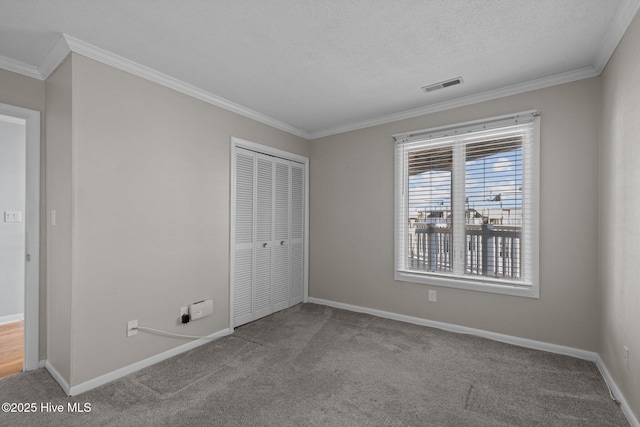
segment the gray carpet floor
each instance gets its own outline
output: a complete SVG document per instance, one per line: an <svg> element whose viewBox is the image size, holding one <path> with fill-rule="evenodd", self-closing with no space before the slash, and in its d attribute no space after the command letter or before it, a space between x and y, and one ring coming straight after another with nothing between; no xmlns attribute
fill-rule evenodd
<svg viewBox="0 0 640 427"><path fill-rule="evenodd" d="M91 413L64 413L0 414L0 426L310 426L629 426L621 410L610 398L607 388L595 365L591 362L483 339L312 304L302 304L236 329L234 334L167 360L75 397L68 398L44 369L0 380L0 402L49 402L67 406L68 402L91 403Z"/></svg>

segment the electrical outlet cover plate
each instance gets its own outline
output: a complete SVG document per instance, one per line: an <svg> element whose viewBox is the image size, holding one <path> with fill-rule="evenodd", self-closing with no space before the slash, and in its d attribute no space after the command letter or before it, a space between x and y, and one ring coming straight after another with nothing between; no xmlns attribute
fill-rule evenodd
<svg viewBox="0 0 640 427"><path fill-rule="evenodd" d="M138 329L137 331L138 326L138 320L132 320L127 323L127 336L130 337L138 334Z"/></svg>
<svg viewBox="0 0 640 427"><path fill-rule="evenodd" d="M436 290L429 290L428 294L428 298L429 302L435 302L437 301L437 297Z"/></svg>

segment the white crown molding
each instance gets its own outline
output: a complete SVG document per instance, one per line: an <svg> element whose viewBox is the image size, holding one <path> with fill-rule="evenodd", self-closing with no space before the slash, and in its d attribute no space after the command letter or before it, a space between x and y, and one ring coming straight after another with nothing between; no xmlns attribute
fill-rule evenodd
<svg viewBox="0 0 640 427"><path fill-rule="evenodd" d="M413 109L387 115L342 126L324 130L312 132L309 139L315 139L370 127L443 111L518 94L597 76L600 74L592 67L586 67L530 81L476 94L453 99Z"/></svg>
<svg viewBox="0 0 640 427"><path fill-rule="evenodd" d="M46 80L50 75L66 57L71 51L68 44L65 39L64 34L61 34L49 49L40 61L39 66L34 66L8 58L0 56L0 68L1 68L41 80Z"/></svg>
<svg viewBox="0 0 640 427"><path fill-rule="evenodd" d="M0 68L30 77L42 80L42 79L37 67L31 65L26 63L9 58L4 56L0 56Z"/></svg>
<svg viewBox="0 0 640 427"><path fill-rule="evenodd" d="M143 78L227 110L297 136L308 139L309 133L250 109L169 76L115 54L94 46L68 35L62 34L71 51Z"/></svg>
<svg viewBox="0 0 640 427"><path fill-rule="evenodd" d="M79 54L185 94L222 108L308 140L378 125L494 99L596 76L600 74L592 67L587 67L523 83L431 105L384 116L343 126L315 132L309 132L299 129L211 93L105 50L63 33L45 57L46 66L40 67L43 76L47 77L71 51Z"/></svg>
<svg viewBox="0 0 640 427"><path fill-rule="evenodd" d="M38 70L42 80L47 79L51 74L69 54L71 51L69 46L63 34L61 34L56 41L50 48L42 59L38 67Z"/></svg>
<svg viewBox="0 0 640 427"><path fill-rule="evenodd" d="M38 67L0 56L0 67L8 70L41 80L47 79L50 75L71 52L76 53L169 88L216 106L305 139L309 139L310 133L296 128L285 123L211 93L110 52L63 33L46 53Z"/></svg>
<svg viewBox="0 0 640 427"><path fill-rule="evenodd" d="M459 107L565 83L600 75L598 71L591 66L523 83L430 105L333 128L312 132L308 132L289 125L210 93L144 66L84 42L66 34L62 34L47 53L38 68L24 63L0 56L0 67L12 71L45 81L71 51L146 79L209 103L308 140L315 139L433 113ZM628 0L628 4L637 0Z"/></svg>
<svg viewBox="0 0 640 427"><path fill-rule="evenodd" d="M619 9L612 23L607 32L606 36L602 41L600 48L596 56L594 64L594 68L599 75L603 71L618 45L628 28L640 7L640 0L625 0Z"/></svg>
<svg viewBox="0 0 640 427"><path fill-rule="evenodd" d="M624 0L617 13L594 59L594 65L551 76L455 99L332 128L309 132L290 125L174 78L68 35L61 34L37 67L9 58L0 56L0 68L42 80L48 77L71 51L138 76L219 107L308 140L315 139L428 114L548 87L600 75L640 7L640 0Z"/></svg>

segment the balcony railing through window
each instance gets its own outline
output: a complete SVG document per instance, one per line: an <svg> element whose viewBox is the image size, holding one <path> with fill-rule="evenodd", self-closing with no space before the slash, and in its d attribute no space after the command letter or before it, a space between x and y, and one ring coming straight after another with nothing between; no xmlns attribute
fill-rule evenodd
<svg viewBox="0 0 640 427"><path fill-rule="evenodd" d="M517 280L522 278L522 258L521 227L511 225L477 224L467 224L465 230L465 274L475 276L481 276ZM444 224L425 224L415 223L410 225L408 240L408 269L429 272L453 272L453 264L454 250L451 227Z"/></svg>

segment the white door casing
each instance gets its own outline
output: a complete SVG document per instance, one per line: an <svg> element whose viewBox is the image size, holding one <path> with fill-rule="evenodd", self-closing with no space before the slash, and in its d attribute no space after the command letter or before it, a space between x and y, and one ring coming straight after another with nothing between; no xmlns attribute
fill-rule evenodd
<svg viewBox="0 0 640 427"><path fill-rule="evenodd" d="M291 222L289 244L291 253L290 260L290 269L291 273L290 282L290 306L303 302L305 289L304 266L305 265L303 256L306 252L304 249L305 236L304 232L305 218L305 169L299 163L291 163L291 200L290 204L291 212Z"/></svg>

